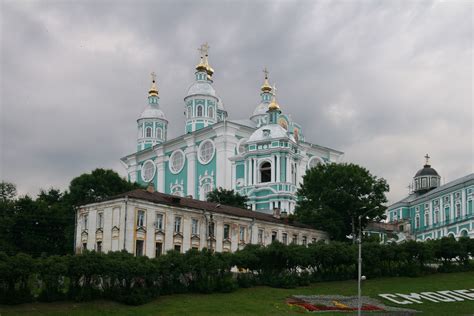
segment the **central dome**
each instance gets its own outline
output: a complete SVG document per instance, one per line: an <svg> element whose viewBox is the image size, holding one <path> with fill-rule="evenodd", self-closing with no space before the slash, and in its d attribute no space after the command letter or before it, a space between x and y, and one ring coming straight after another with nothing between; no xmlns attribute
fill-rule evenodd
<svg viewBox="0 0 474 316"><path fill-rule="evenodd" d="M424 176L439 176L439 175L435 169L430 166L432 165L424 165L424 167L418 171L415 175L415 177Z"/></svg>
<svg viewBox="0 0 474 316"><path fill-rule="evenodd" d="M271 125L266 125L262 126L255 131L254 132L249 138L247 142L247 143L254 142L263 141L271 139L276 139L287 138L293 141L295 141L292 135L289 135L286 130L279 125L277 124L269 124Z"/></svg>
<svg viewBox="0 0 474 316"><path fill-rule="evenodd" d="M196 95L209 95L215 97L217 97L216 93L214 89L210 83L206 82L195 82L188 88L187 95L187 96Z"/></svg>
<svg viewBox="0 0 474 316"><path fill-rule="evenodd" d="M147 105L140 115L139 119L152 118L158 118L166 120L166 118L163 112L158 108L154 106L148 105Z"/></svg>

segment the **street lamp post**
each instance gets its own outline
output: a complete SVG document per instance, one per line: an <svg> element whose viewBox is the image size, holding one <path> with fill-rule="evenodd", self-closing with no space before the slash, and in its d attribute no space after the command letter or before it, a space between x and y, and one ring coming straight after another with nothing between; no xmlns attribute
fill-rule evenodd
<svg viewBox="0 0 474 316"><path fill-rule="evenodd" d="M358 235L357 239L358 247L358 316L361 316L362 303L361 299L361 295L362 267L362 254L361 250L362 238L362 234L361 219L367 215L373 209L371 209L358 216Z"/></svg>
<svg viewBox="0 0 474 316"><path fill-rule="evenodd" d="M359 232L357 240L358 244L358 316L361 316L361 310L362 306L361 297L361 282L362 262L361 246L362 242L361 235L362 234L361 223L361 219L362 215L358 217L359 228Z"/></svg>

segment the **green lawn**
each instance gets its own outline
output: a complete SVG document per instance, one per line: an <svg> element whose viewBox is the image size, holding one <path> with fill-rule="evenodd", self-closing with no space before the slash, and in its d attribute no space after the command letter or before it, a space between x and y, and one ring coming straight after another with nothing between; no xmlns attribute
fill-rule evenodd
<svg viewBox="0 0 474 316"><path fill-rule="evenodd" d="M208 295L190 294L163 296L152 302L138 307L132 307L106 301L97 301L85 303L74 303L70 302L58 303L43 303L27 304L16 306L0 306L0 315L112 315L116 316L123 315L209 315L213 314L230 315L294 315L306 313L299 308L287 306L285 300L288 296L296 294L308 295L315 294L331 294L356 295L357 285L355 281L335 282L317 283L310 286L293 289L278 289L266 287L259 287L239 290L228 294L212 294ZM439 274L418 278L384 278L364 281L362 294L374 297L381 293L403 293L444 290L469 289L474 289L474 272L464 273ZM423 315L474 315L474 301L468 301L448 303L434 303L423 300L424 304L400 305L396 307L405 307L423 311ZM324 313L320 315L336 315L334 314ZM383 302L389 305L388 301Z"/></svg>

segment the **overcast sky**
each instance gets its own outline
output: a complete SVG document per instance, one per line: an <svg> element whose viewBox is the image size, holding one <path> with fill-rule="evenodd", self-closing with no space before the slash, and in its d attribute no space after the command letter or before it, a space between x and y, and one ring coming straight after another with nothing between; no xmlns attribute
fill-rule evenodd
<svg viewBox="0 0 474 316"><path fill-rule="evenodd" d="M308 141L345 152L344 161L363 165L376 175L387 179L392 189L388 195L391 202L403 197L414 174L424 163L423 155L430 153L432 163L446 182L473 172L474 151L473 134L473 4L467 1L229 1L1 1L1 100L0 125L1 153L0 178L17 184L20 193L36 194L40 188L56 187L65 189L72 178L97 167L110 168L126 175L119 158L134 151L136 144L136 119L145 105L152 70L156 72L162 108L169 120L170 137L174 138L184 131L183 102L186 89L193 80L199 45L207 41L210 46L210 62L215 70L214 85L225 104L231 119L248 118L258 103L263 67L268 66L271 82L277 85L279 102L284 112L302 125Z"/></svg>

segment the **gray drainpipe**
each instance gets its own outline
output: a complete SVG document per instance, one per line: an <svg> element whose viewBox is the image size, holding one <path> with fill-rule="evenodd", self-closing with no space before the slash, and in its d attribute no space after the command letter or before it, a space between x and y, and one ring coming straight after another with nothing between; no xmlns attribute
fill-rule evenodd
<svg viewBox="0 0 474 316"><path fill-rule="evenodd" d="M123 250L126 250L126 236L127 214L128 199L128 195L126 195L125 198L125 211L124 228L124 237L123 246Z"/></svg>

